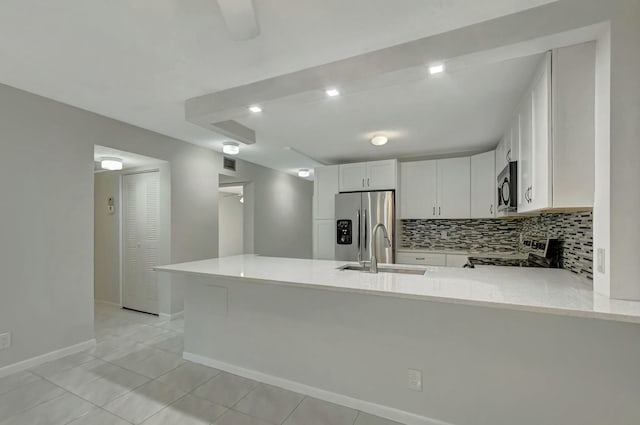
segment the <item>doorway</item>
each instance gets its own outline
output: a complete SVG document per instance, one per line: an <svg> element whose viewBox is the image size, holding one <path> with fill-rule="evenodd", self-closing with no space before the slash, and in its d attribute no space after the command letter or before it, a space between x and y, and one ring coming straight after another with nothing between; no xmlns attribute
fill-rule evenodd
<svg viewBox="0 0 640 425"><path fill-rule="evenodd" d="M96 145L94 151L95 170L94 184L94 291L96 302L113 305L156 315L169 311L170 286L152 270L156 265L169 263L170 257L170 186L170 165L165 161ZM122 170L106 170L101 163L103 158L109 158L120 163Z"/></svg>
<svg viewBox="0 0 640 425"><path fill-rule="evenodd" d="M159 313L157 280L153 268L159 265L159 205L160 177L158 171L148 171L131 174L122 175L122 197L123 271L122 279L123 297L123 307L134 310L155 314Z"/></svg>
<svg viewBox="0 0 640 425"><path fill-rule="evenodd" d="M219 189L219 203L218 226L219 232L218 247L219 257L223 257L244 254L244 187L241 185L233 185L231 186L221 186Z"/></svg>

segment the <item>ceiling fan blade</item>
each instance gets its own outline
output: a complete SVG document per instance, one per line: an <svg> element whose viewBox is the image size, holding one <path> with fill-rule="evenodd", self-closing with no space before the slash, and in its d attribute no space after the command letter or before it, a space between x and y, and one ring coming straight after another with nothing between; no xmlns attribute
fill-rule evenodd
<svg viewBox="0 0 640 425"><path fill-rule="evenodd" d="M259 30L253 0L217 0L220 9L227 28L233 38L237 40L247 40L255 37L259 34Z"/></svg>

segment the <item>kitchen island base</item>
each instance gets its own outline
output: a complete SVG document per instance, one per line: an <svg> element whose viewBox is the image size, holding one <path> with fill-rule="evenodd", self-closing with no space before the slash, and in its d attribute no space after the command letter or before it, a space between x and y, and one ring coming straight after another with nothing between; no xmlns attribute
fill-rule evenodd
<svg viewBox="0 0 640 425"><path fill-rule="evenodd" d="M185 282L185 358L232 373L408 424L498 425L557 424L637 424L640 418L640 367L640 327L636 324L588 318L520 311L292 285L235 277L178 274ZM408 389L408 368L422 371L422 392Z"/></svg>

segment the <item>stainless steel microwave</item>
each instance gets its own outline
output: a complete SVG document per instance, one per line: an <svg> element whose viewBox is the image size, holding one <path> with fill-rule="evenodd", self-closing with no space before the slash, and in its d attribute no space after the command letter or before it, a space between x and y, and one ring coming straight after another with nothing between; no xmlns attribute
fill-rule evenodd
<svg viewBox="0 0 640 425"><path fill-rule="evenodd" d="M498 207L498 211L503 212L512 212L517 211L517 161L511 161L502 171L497 177Z"/></svg>

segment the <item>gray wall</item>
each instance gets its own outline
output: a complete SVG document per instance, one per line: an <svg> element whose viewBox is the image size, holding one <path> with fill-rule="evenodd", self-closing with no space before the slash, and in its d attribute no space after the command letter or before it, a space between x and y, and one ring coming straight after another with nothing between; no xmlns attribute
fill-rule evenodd
<svg viewBox="0 0 640 425"><path fill-rule="evenodd" d="M245 252L268 256L302 258L312 258L312 212L313 182L244 161L237 160L237 172L221 171L225 175L220 179L226 183L245 182L245 187Z"/></svg>
<svg viewBox="0 0 640 425"><path fill-rule="evenodd" d="M94 264L94 145L110 147L170 162L171 235L167 238L170 250L170 263L218 257L218 184L222 158L218 153L0 84L0 192L3 198L0 214L0 266L2 273L0 289L0 332L10 331L13 335L12 347L0 352L0 367L92 339L93 334ZM311 209L312 183L291 176L241 161L241 170L256 183L255 212L255 239L256 252L267 255L311 257ZM173 283L164 276L158 284L164 285L169 298L163 301L169 314L183 310L183 289L180 282ZM112 289L96 293L101 299L114 300Z"/></svg>
<svg viewBox="0 0 640 425"><path fill-rule="evenodd" d="M0 302L0 332L10 331L13 335L12 347L0 352L0 367L88 340L93 339L94 259L94 197L93 150L95 144L114 148L169 161L171 169L171 262L217 257L217 222L218 176L221 166L221 155L211 151L5 86L0 84L0 191L3 197L0 225L0 268L2 275ZM177 294L170 302L182 307L182 295L178 289L170 287Z"/></svg>
<svg viewBox="0 0 640 425"><path fill-rule="evenodd" d="M120 213L120 174L113 172L103 172L95 174L94 199L94 291L95 299L120 305ZM114 214L109 214L106 202L109 197L114 197Z"/></svg>

